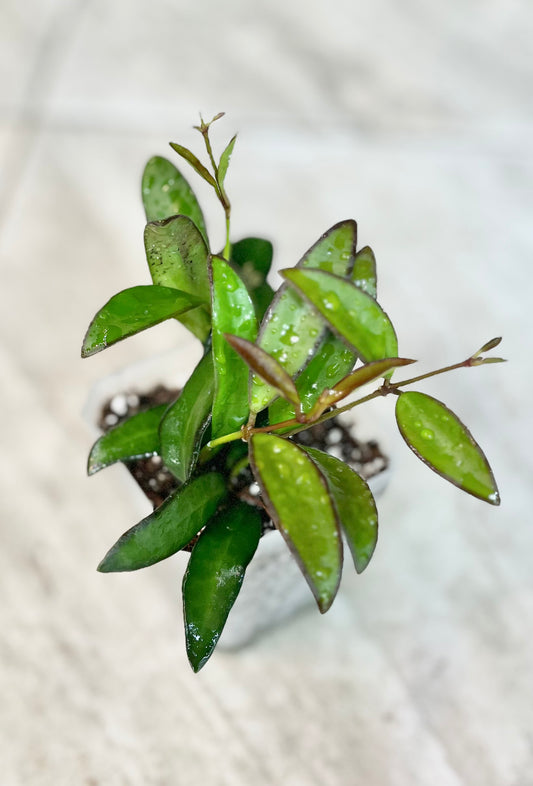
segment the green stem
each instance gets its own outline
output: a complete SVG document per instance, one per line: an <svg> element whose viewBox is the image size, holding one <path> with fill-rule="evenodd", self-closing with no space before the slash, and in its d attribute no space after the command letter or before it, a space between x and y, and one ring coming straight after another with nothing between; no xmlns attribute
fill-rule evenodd
<svg viewBox="0 0 533 786"><path fill-rule="evenodd" d="M229 262L230 258L231 251L230 236L230 215L228 210L226 213L226 241L223 255L225 260Z"/></svg>

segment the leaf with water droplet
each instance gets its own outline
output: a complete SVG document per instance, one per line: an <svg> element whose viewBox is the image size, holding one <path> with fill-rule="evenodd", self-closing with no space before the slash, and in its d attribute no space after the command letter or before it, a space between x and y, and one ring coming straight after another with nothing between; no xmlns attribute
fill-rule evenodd
<svg viewBox="0 0 533 786"><path fill-rule="evenodd" d="M320 345L308 364L295 380L296 389L301 400L303 412L307 414L312 410L322 391L332 386L346 375L353 367L356 361L356 356L341 340L330 331L326 330ZM269 406L269 423L278 423L295 417L294 407L284 399L278 398Z"/></svg>
<svg viewBox="0 0 533 786"><path fill-rule="evenodd" d="M113 572L132 571L146 567L165 559L185 547L213 515L227 494L224 478L218 473L207 473L182 486L148 516L121 536L97 567L100 572Z"/></svg>
<svg viewBox="0 0 533 786"><path fill-rule="evenodd" d="M207 267L208 250L202 235L192 221L185 216L175 216L163 221L150 222L145 226L144 241L148 265L154 284L176 288L194 295L203 305L180 320L187 328L204 342L210 330L210 291Z"/></svg>
<svg viewBox="0 0 533 786"><path fill-rule="evenodd" d="M160 435L161 453L164 463L177 479L183 482L188 480L196 465L204 433L210 421L214 390L214 376L212 355L209 350L202 358L190 376L177 399L168 409L160 424Z"/></svg>
<svg viewBox="0 0 533 786"><path fill-rule="evenodd" d="M183 319L186 313L197 309L200 300L195 296L175 288L153 285L146 285L129 288L113 296L97 313L91 322L84 339L81 353L82 357L88 357L124 339L173 317Z"/></svg>
<svg viewBox="0 0 533 786"><path fill-rule="evenodd" d="M212 440L235 431L247 420L249 414L248 389L249 367L226 339L225 334L230 333L252 342L257 338L257 322L253 304L244 283L224 259L217 257L211 257L212 279L212 346L215 375L215 392L212 413Z"/></svg>
<svg viewBox="0 0 533 786"><path fill-rule="evenodd" d="M233 152L234 146L236 141L237 135L234 135L223 152L220 159L218 167L218 181L221 187L225 184L224 183L228 168L230 159Z"/></svg>
<svg viewBox="0 0 533 786"><path fill-rule="evenodd" d="M158 453L160 449L159 430L160 421L169 405L163 404L138 413L125 420L101 436L94 444L89 455L87 472L91 475L119 461L127 461L138 458L147 457Z"/></svg>
<svg viewBox="0 0 533 786"><path fill-rule="evenodd" d="M193 548L183 582L183 603L187 654L193 670L197 672L203 667L213 652L221 634L228 616L241 588L246 569L256 550L261 533L261 521L258 511L245 503L236 502L209 522Z"/></svg>
<svg viewBox="0 0 533 786"><path fill-rule="evenodd" d="M259 238L252 237L243 239L231 245L231 264L238 267L239 272L249 292L255 307L258 320L262 319L273 298L274 292L266 281L266 277L270 269L273 255L273 248L270 241Z"/></svg>
<svg viewBox="0 0 533 786"><path fill-rule="evenodd" d="M363 360L370 361L397 356L398 349L396 335L390 319L375 300L350 281L320 270L308 270L289 269L280 272L314 307L324 317L335 332L357 351Z"/></svg>
<svg viewBox="0 0 533 786"><path fill-rule="evenodd" d="M495 506L500 503L500 497L492 471L483 452L468 430L455 414L435 398L419 392L409 391L401 394L396 402L396 418L401 435L414 453L432 469L444 478L465 491Z"/></svg>
<svg viewBox="0 0 533 786"><path fill-rule="evenodd" d="M163 157L156 156L150 159L145 168L142 179L142 195L146 216L148 222L163 220L179 214L186 216L192 220L201 233L208 246L208 241L204 217L195 195L188 182L174 165Z"/></svg>
<svg viewBox="0 0 533 786"><path fill-rule="evenodd" d="M170 143L170 145L182 158L186 160L203 179L216 189L217 185L215 179L209 171L191 151L178 143Z"/></svg>
<svg viewBox="0 0 533 786"><path fill-rule="evenodd" d="M370 247L366 246L356 254L353 269L351 275L351 279L353 283L369 295L375 299L377 294L377 279L375 255Z"/></svg>
<svg viewBox="0 0 533 786"><path fill-rule="evenodd" d="M276 295L262 322L257 343L267 352L277 358L291 377L300 371L309 361L315 348L319 345L324 329L324 321L293 288L283 285ZM357 227L353 220L346 220L332 227L310 248L298 263L297 268L315 268L341 275L351 272L355 250ZM276 396L276 390L256 376L252 374L250 400L251 410L256 413L267 407ZM291 342L295 336L297 341Z"/></svg>
<svg viewBox="0 0 533 786"><path fill-rule="evenodd" d="M225 333L225 339L247 364L258 376L296 406L299 407L299 397L293 381L278 361L255 344L242 338Z"/></svg>
<svg viewBox="0 0 533 786"><path fill-rule="evenodd" d="M367 483L345 463L337 458L314 448L304 448L308 454L318 466L326 480L338 514L340 524L349 546L357 573L361 573L367 566L374 552L378 535L378 514L372 493Z"/></svg>
<svg viewBox="0 0 533 786"><path fill-rule="evenodd" d="M304 575L314 595L321 612L327 611L333 601L339 585L342 566L342 544L334 505L323 475L309 456L293 442L269 434L257 433L252 438L250 444L251 465L269 513L288 545Z"/></svg>

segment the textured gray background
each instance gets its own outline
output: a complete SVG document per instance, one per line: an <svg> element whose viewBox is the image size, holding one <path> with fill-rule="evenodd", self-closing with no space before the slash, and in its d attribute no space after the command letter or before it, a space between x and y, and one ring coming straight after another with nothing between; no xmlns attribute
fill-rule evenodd
<svg viewBox="0 0 533 786"><path fill-rule="evenodd" d="M532 10L527 0L296 3L291 0L204 2L58 0L24 3L0 0L0 256L3 305L0 314L2 449L0 457L1 594L0 749L3 786L250 784L296 786L529 786L533 785L531 434L530 316L532 299ZM131 575L101 576L93 569L106 549L139 515L117 467L86 480L83 466L92 435L80 416L90 386L104 374L184 340L179 327L164 325L83 363L78 359L81 339L92 313L120 288L148 281L143 256L139 178L146 158L155 153L171 156L169 139L197 146L197 111L229 113L216 130L216 146L240 131L227 185L234 204L234 237L258 232L275 240L277 267L291 265L330 224L352 215L359 223L361 242L373 245L379 262L381 301L397 325L402 352L422 360L421 368L459 360L493 335L504 334L508 364L453 374L423 388L442 398L465 419L488 454L500 484L502 507L495 510L445 484L408 453L395 432L390 400L371 406L360 427L382 437L396 468L382 505L380 543L370 570L357 579L348 564L338 601L324 619L313 609L237 655L217 653L201 675L194 676L185 660L176 563ZM208 191L200 187L215 245L223 238L222 218Z"/></svg>

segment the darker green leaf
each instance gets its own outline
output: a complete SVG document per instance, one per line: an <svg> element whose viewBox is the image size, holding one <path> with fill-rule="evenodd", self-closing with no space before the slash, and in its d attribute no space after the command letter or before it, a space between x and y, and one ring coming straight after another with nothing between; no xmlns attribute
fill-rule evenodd
<svg viewBox="0 0 533 786"><path fill-rule="evenodd" d="M194 671L198 672L211 656L221 634L230 611L239 593L247 567L256 550L261 533L261 520L258 511L243 503L235 503L209 522L193 549L183 583L183 596L186 645L189 660Z"/></svg>
<svg viewBox="0 0 533 786"><path fill-rule="evenodd" d="M330 493L334 501L340 523L350 549L357 573L361 573L367 566L375 549L378 533L378 514L372 493L368 485L350 466L339 459L314 448L304 448L316 463L326 479Z"/></svg>
<svg viewBox="0 0 533 786"><path fill-rule="evenodd" d="M161 422L160 429L161 454L166 467L182 482L188 480L196 464L204 432L210 420L214 389L213 364L211 352L207 352L200 361L187 381L178 398L167 411Z"/></svg>
<svg viewBox="0 0 533 786"><path fill-rule="evenodd" d="M216 473L207 473L182 486L151 514L121 536L97 567L100 572L116 572L136 570L156 563L172 555L187 545L213 515L227 493L224 478Z"/></svg>
<svg viewBox="0 0 533 786"><path fill-rule="evenodd" d="M275 293L266 281L266 277L271 267L273 252L272 244L266 240L252 237L243 239L232 245L231 250L231 263L239 268L239 273L247 288L254 304L258 320L262 320L267 309L270 305Z"/></svg>
<svg viewBox="0 0 533 786"><path fill-rule="evenodd" d="M193 222L185 216L178 215L162 221L148 223L145 229L144 238L147 261L154 284L172 287L193 294L204 306L184 316L180 321L204 342L210 329L210 320L208 312L210 307L210 292L207 266L208 250L203 237Z"/></svg>
<svg viewBox="0 0 533 786"><path fill-rule="evenodd" d="M183 318L186 313L196 309L200 301L197 297L186 292L165 286L149 285L129 288L112 297L94 317L85 336L82 348L82 357L90 356L121 340L173 317Z"/></svg>
<svg viewBox="0 0 533 786"><path fill-rule="evenodd" d="M150 159L145 168L142 179L142 195L146 216L148 222L164 220L179 214L189 217L199 230L208 246L207 234L203 214L195 195L188 182L174 165L165 158L157 156Z"/></svg>
<svg viewBox="0 0 533 786"><path fill-rule="evenodd" d="M333 601L339 585L342 565L342 542L338 527L335 508L324 477L315 464L304 451L291 441L259 432L252 437L250 445L251 464L263 498L272 519L286 541L298 563L314 595L321 612L327 611Z"/></svg>
<svg viewBox="0 0 533 786"><path fill-rule="evenodd" d="M234 432L247 420L249 415L248 388L249 369L245 362L225 338L225 333L233 333L252 342L257 338L257 323L254 307L249 294L243 282L225 260L219 257L212 257L212 346L215 375L215 390L212 413L212 439Z"/></svg>
<svg viewBox="0 0 533 786"><path fill-rule="evenodd" d="M309 361L314 349L318 348L325 326L324 320L301 296L294 288L283 285L278 292L265 316L259 332L258 345L279 362L291 377L300 371ZM314 268L344 276L351 270L355 251L357 229L355 221L350 220L339 223L326 232L309 250L298 263L301 273L303 268ZM276 396L276 390L257 377L253 375L250 400L252 412L259 412L270 404Z"/></svg>
<svg viewBox="0 0 533 786"><path fill-rule="evenodd" d="M177 143L170 143L170 145L180 156L186 160L203 179L216 189L217 185L215 180L209 171L190 150Z"/></svg>
<svg viewBox="0 0 533 786"><path fill-rule="evenodd" d="M291 282L328 322L336 333L355 349L365 362L396 356L398 351L396 334L389 318L376 301L354 284L340 277L318 270L306 270L291 269L282 271L282 275Z"/></svg>
<svg viewBox="0 0 533 786"><path fill-rule="evenodd" d="M407 444L415 454L432 469L444 478L465 491L493 505L500 505L500 497L494 477L485 455L464 424L444 404L432 397L419 392L410 391L400 394L396 406L396 417L400 432Z"/></svg>
<svg viewBox="0 0 533 786"><path fill-rule="evenodd" d="M88 474L92 475L102 469L119 461L125 461L153 455L159 452L160 447L159 432L159 424L168 404L163 404L133 415L101 436L94 444L90 452L88 463Z"/></svg>

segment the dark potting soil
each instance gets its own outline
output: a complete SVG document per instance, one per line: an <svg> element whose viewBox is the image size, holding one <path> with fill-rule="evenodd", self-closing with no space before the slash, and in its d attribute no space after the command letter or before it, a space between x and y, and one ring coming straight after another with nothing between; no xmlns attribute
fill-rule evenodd
<svg viewBox="0 0 533 786"><path fill-rule="evenodd" d="M330 453L346 462L365 479L372 477L388 467L388 459L381 451L377 442L373 440L361 441L354 434L354 429L334 418L311 427L293 437L294 441L304 446L311 446ZM116 395L105 403L102 409L98 425L102 431L106 432L128 418L146 409L166 403L171 404L177 397L180 391L160 385L145 393L130 392ZM159 455L123 462L144 493L156 508L178 487L179 483L166 467ZM259 508L262 514L264 530L274 527L259 498L259 489L248 465L234 480L232 490L236 495Z"/></svg>

